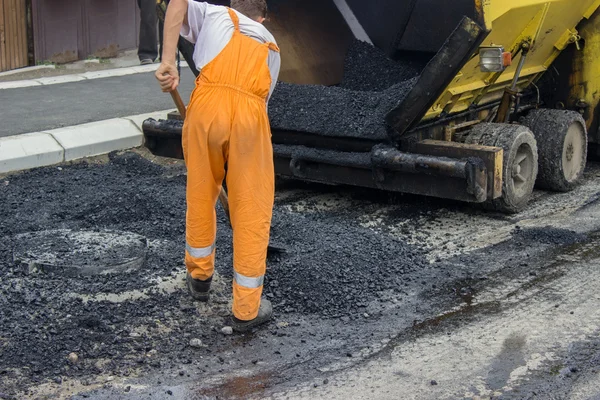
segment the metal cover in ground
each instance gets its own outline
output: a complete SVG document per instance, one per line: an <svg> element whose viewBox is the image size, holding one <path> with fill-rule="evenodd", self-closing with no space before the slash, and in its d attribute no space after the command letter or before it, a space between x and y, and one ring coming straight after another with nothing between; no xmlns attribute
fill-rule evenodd
<svg viewBox="0 0 600 400"><path fill-rule="evenodd" d="M17 235L14 239L13 260L24 265L29 272L42 272L70 276L86 276L127 272L141 268L146 259L148 245L145 237L130 232L112 231L84 231L62 230L48 230Z"/></svg>

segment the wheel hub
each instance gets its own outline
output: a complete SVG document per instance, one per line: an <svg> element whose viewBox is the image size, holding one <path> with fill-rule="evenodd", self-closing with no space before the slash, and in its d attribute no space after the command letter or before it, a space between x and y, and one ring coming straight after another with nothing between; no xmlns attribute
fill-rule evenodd
<svg viewBox="0 0 600 400"><path fill-rule="evenodd" d="M526 194L527 184L533 179L534 165L534 159L531 148L527 145L523 144L519 148L515 157L512 169L512 181L515 192L517 195L521 196Z"/></svg>
<svg viewBox="0 0 600 400"><path fill-rule="evenodd" d="M577 179L584 165L585 160L584 157L586 142L586 137L584 128L578 123L574 123L569 128L563 146L562 165L565 179L569 182L571 182Z"/></svg>
<svg viewBox="0 0 600 400"><path fill-rule="evenodd" d="M567 161L571 162L573 160L574 152L574 148L572 143L569 143L567 146L566 153L566 157Z"/></svg>

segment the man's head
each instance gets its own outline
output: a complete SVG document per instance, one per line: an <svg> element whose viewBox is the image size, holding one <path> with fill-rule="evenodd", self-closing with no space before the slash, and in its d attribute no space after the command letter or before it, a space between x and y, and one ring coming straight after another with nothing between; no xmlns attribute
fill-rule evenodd
<svg viewBox="0 0 600 400"><path fill-rule="evenodd" d="M231 0L231 8L236 10L248 17L260 23L264 22L266 18L267 14L267 5L266 0Z"/></svg>

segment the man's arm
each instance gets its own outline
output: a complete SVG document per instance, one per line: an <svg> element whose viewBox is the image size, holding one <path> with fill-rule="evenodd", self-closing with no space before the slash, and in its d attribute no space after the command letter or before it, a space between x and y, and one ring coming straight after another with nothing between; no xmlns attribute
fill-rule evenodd
<svg viewBox="0 0 600 400"><path fill-rule="evenodd" d="M176 89L179 84L179 77L176 65L176 55L178 51L177 44L179 39L179 35L183 24L187 22L188 0L171 0L169 4L165 18L164 27L163 48L162 50L161 63L155 75L163 92L170 92Z"/></svg>

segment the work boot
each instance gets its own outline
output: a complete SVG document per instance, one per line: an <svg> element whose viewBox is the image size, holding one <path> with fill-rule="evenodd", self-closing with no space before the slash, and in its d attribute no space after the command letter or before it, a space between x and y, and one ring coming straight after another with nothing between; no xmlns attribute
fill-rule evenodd
<svg viewBox="0 0 600 400"><path fill-rule="evenodd" d="M192 278L191 274L188 271L186 279L189 291L192 297L197 300L203 302L208 302L209 298L209 294L212 280L212 277L204 281L202 280Z"/></svg>
<svg viewBox="0 0 600 400"><path fill-rule="evenodd" d="M261 299L261 303L259 309L257 317L251 320L247 321L240 320L232 316L232 329L237 332L242 333L249 331L255 327L265 323L271 320L273 312L272 305L270 301L265 299Z"/></svg>

